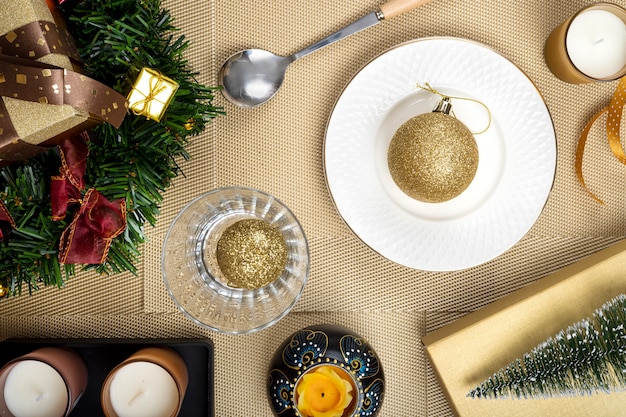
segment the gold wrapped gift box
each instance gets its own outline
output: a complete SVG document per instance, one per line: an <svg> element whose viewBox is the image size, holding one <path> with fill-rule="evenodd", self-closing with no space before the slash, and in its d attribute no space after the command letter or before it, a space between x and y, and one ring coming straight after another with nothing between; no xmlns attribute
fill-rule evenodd
<svg viewBox="0 0 626 417"><path fill-rule="evenodd" d="M626 241L622 241L550 275L448 325L426 335L421 339L436 375L453 411L460 417L485 417L490 416L525 417L569 417L576 416L613 417L626 415L626 392L574 397L542 399L474 399L467 397L469 391L499 370L550 337L584 318L592 316L595 310L614 297L626 291Z"/></svg>

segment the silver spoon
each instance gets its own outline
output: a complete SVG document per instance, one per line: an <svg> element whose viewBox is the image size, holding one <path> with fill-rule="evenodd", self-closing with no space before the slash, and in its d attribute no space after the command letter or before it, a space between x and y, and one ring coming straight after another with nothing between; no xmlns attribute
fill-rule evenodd
<svg viewBox="0 0 626 417"><path fill-rule="evenodd" d="M222 93L224 97L239 107L250 108L263 104L276 94L282 83L288 66L294 61L319 49L378 23L382 20L394 17L425 4L432 0L390 0L375 11L368 14L344 28L306 48L290 56L279 56L267 51L259 49L248 49L236 53L226 60L218 74L218 83L223 86Z"/></svg>

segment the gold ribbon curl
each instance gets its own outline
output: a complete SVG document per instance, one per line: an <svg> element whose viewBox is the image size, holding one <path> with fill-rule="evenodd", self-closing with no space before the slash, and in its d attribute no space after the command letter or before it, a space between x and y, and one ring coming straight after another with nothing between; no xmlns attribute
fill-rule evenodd
<svg viewBox="0 0 626 417"><path fill-rule="evenodd" d="M613 154L619 162L626 165L626 154L622 146L620 138L621 121L624 107L626 104L626 76L620 79L609 105L594 115L581 132L577 146L575 158L575 168L577 177L586 192L595 200L605 206L605 202L596 196L588 187L584 179L582 169L584 152L589 132L596 121L605 113L607 113L606 130L609 147Z"/></svg>

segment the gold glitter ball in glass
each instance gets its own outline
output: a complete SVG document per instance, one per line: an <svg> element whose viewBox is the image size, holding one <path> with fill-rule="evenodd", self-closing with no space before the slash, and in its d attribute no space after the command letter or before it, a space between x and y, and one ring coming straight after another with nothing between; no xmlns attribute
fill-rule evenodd
<svg viewBox="0 0 626 417"><path fill-rule="evenodd" d="M391 141L387 155L389 171L395 183L407 195L422 202L435 203L445 202L461 194L470 184L475 176L478 165L478 149L473 135L463 123L452 116L439 112L433 112L415 116L403 124L395 133Z"/></svg>
<svg viewBox="0 0 626 417"><path fill-rule="evenodd" d="M287 261L287 247L285 241L280 232L265 221L256 219L247 219L238 221L226 229L218 241L216 252L216 259L221 271L229 286L238 288L251 289L257 289L269 284L278 278L284 269Z"/></svg>

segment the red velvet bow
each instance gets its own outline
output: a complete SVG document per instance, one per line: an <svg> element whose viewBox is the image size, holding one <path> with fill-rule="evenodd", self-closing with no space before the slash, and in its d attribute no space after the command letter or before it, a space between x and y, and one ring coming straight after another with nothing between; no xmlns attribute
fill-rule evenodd
<svg viewBox="0 0 626 417"><path fill-rule="evenodd" d="M124 231L126 224L126 209L124 200L117 200L111 203L94 188L88 190L83 199L80 209L69 226L62 233L59 245L59 261L63 264L102 264L106 259L112 240Z"/></svg>
<svg viewBox="0 0 626 417"><path fill-rule="evenodd" d="M9 227L15 228L15 223L11 215L5 205L1 200L0 203L0 240L5 236L5 232ZM6 225L8 222L8 226ZM7 226L6 228L3 226Z"/></svg>
<svg viewBox="0 0 626 417"><path fill-rule="evenodd" d="M84 187L84 175L88 153L88 148L87 144L88 138L87 134L84 132L66 140L58 146L61 158L60 176L52 176L51 187L51 192L52 216L53 220L61 220L65 217L69 204L74 203L79 203L82 197L81 192Z"/></svg>
<svg viewBox="0 0 626 417"><path fill-rule="evenodd" d="M83 134L65 141L59 146L62 162L60 170L60 175L52 178L51 192L53 220L59 220L65 217L69 204L74 203L81 204L71 223L62 233L59 245L59 262L63 264L102 264L106 259L112 240L124 231L126 224L126 205L123 199L110 202L96 190L92 188L81 198L81 192L84 187L84 175L88 153L87 140L87 134Z"/></svg>

